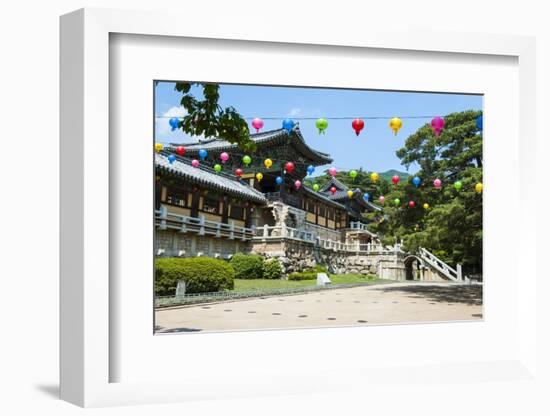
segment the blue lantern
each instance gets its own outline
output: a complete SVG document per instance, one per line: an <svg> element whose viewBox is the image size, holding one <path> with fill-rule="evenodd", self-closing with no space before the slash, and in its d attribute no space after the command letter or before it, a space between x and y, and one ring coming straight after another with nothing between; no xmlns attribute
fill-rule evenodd
<svg viewBox="0 0 550 416"><path fill-rule="evenodd" d="M283 178L279 176L277 176L276 178L276 182L279 186L280 185L283 183Z"/></svg>
<svg viewBox="0 0 550 416"><path fill-rule="evenodd" d="M370 197L371 196L367 193L366 192L363 196L363 199L367 202L369 201Z"/></svg>
<svg viewBox="0 0 550 416"><path fill-rule="evenodd" d="M309 175L313 175L312 174L315 170L314 166L313 165L309 165L307 168L307 171Z"/></svg>
<svg viewBox="0 0 550 416"><path fill-rule="evenodd" d="M285 129L289 135L291 133L295 125L294 121L292 119L288 118L287 118L283 120L282 125L283 129Z"/></svg>
<svg viewBox="0 0 550 416"><path fill-rule="evenodd" d="M412 180L413 185L418 188L419 187L421 183L421 179L417 176L415 176Z"/></svg>
<svg viewBox="0 0 550 416"><path fill-rule="evenodd" d="M198 153L198 154L202 161L203 160L207 157L208 153L205 149L200 149Z"/></svg>
<svg viewBox="0 0 550 416"><path fill-rule="evenodd" d="M476 121L476 125L478 130L481 131L483 130L483 116L481 115L477 117Z"/></svg>
<svg viewBox="0 0 550 416"><path fill-rule="evenodd" d="M171 165L174 161L176 161L176 159L175 155L171 154L168 156L168 160Z"/></svg>
<svg viewBox="0 0 550 416"><path fill-rule="evenodd" d="M169 120L169 124L171 128L171 131L173 131L177 129L179 124L179 119L177 118L170 118Z"/></svg>

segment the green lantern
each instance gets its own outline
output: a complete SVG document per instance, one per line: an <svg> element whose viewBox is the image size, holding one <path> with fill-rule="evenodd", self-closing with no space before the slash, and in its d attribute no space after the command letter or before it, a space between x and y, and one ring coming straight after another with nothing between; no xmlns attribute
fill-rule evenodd
<svg viewBox="0 0 550 416"><path fill-rule="evenodd" d="M462 185L461 181L455 181L453 185L456 190L459 191L460 191L460 190L462 186Z"/></svg>
<svg viewBox="0 0 550 416"><path fill-rule="evenodd" d="M319 134L325 134L325 130L326 130L328 126L328 122L327 120L323 118L320 118L316 120L316 127L318 128L319 132Z"/></svg>
<svg viewBox="0 0 550 416"><path fill-rule="evenodd" d="M250 156L246 155L242 158L243 163L247 166L251 163L252 160Z"/></svg>
<svg viewBox="0 0 550 416"><path fill-rule="evenodd" d="M219 164L215 164L214 166L214 170L218 173L222 170L222 166Z"/></svg>
<svg viewBox="0 0 550 416"><path fill-rule="evenodd" d="M320 188L319 184L315 183L313 186L313 190L316 192L318 192Z"/></svg>
<svg viewBox="0 0 550 416"><path fill-rule="evenodd" d="M353 179L355 179L356 178L358 174L357 170L352 170L349 172L349 176Z"/></svg>
<svg viewBox="0 0 550 416"><path fill-rule="evenodd" d="M400 204L400 200L399 198L395 198L394 200L394 204L395 206L399 206Z"/></svg>

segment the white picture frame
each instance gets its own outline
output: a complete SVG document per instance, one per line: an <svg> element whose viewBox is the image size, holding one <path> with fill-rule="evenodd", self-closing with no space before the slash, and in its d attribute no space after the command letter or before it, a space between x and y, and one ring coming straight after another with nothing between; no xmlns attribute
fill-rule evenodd
<svg viewBox="0 0 550 416"><path fill-rule="evenodd" d="M256 395L288 394L356 390L379 383L387 385L397 378L404 385L428 383L449 383L452 379L475 384L487 379L524 380L536 375L536 262L529 241L536 241L536 217L525 208L532 204L534 183L527 179L527 168L536 160L535 101L535 43L533 38L512 36L463 33L439 33L405 30L393 27L360 29L342 26L337 33L328 33L321 27L289 27L282 31L277 26L265 25L244 35L233 30L238 23L232 19L218 19L215 25L205 27L200 21L184 20L179 14L95 9L83 9L61 17L61 303L60 307L61 325L61 398L83 407L146 403L155 403L216 398L252 397ZM352 48L391 51L432 52L435 59L463 54L471 56L482 55L511 57L517 60L519 93L517 115L519 130L510 143L517 146L518 178L507 189L518 199L519 219L514 238L516 257L511 260L515 266L522 264L522 285L517 287L514 308L510 315L516 322L507 331L516 344L495 355L495 360L457 360L456 355L437 362L418 362L416 366L399 362L393 367L368 364L354 368L348 366L325 368L318 372L297 368L295 372L267 372L256 379L242 380L232 374L216 374L216 380L195 375L163 380L145 377L140 381L120 381L111 370L121 359L113 345L113 315L120 305L113 304L116 290L109 278L114 266L110 255L111 219L110 192L113 157L110 153L110 37L116 34L277 43L283 51L286 45L329 45L335 48ZM504 188L495 183L492 199L500 199ZM517 282L518 268L509 271L511 282ZM402 326L403 337L414 335L410 327ZM212 341L218 343L225 334L211 334ZM343 343L350 333L339 332L338 336ZM325 338L336 333L326 329ZM142 305L150 311L152 305Z"/></svg>

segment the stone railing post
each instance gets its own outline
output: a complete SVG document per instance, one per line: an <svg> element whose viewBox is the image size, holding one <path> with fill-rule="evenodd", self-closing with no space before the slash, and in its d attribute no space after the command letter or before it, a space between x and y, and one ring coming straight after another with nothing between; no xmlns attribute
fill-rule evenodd
<svg viewBox="0 0 550 416"><path fill-rule="evenodd" d="M263 237L264 239L269 236L269 233L268 226L266 223L263 227Z"/></svg>
<svg viewBox="0 0 550 416"><path fill-rule="evenodd" d="M168 229L167 228L167 224L166 221L168 212L167 208L165 206L161 206L160 209L160 215L159 217L161 221L160 222L159 229L164 230Z"/></svg>
<svg viewBox="0 0 550 416"><path fill-rule="evenodd" d="M230 237L228 238L233 239L234 239L235 224L233 220L231 220L230 223Z"/></svg>
<svg viewBox="0 0 550 416"><path fill-rule="evenodd" d="M204 215L200 215L199 218L199 224L200 226L199 235L204 235L205 233L205 219Z"/></svg>
<svg viewBox="0 0 550 416"><path fill-rule="evenodd" d="M456 268L457 278L460 282L461 281L463 280L462 275L462 268L461 264L457 264Z"/></svg>

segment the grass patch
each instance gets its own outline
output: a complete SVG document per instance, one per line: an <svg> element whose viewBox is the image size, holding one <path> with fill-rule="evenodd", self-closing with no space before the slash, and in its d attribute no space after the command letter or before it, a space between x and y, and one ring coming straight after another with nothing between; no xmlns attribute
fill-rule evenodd
<svg viewBox="0 0 550 416"><path fill-rule="evenodd" d="M251 291L255 290L264 289L293 288L312 286L316 286L316 279L297 281L293 281L278 279L274 280L262 279L234 279L234 291L239 292ZM342 284L361 283L374 282L378 280L376 276L368 276L357 274L348 274L336 275L328 274L333 284Z"/></svg>

